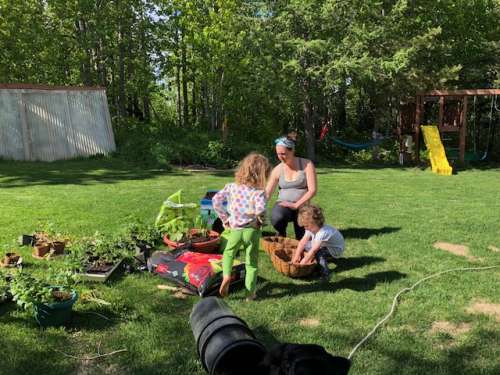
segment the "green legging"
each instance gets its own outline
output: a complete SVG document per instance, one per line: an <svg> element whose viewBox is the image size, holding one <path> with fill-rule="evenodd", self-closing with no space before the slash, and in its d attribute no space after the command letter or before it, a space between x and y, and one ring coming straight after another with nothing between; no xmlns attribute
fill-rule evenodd
<svg viewBox="0 0 500 375"><path fill-rule="evenodd" d="M243 229L226 229L221 236L221 247L223 250L223 276L230 276L232 271L233 261L235 256L242 246L245 250L246 257L245 262L246 275L245 278L245 288L251 293L255 292L257 280L257 274L259 247L259 241L261 236L261 232L259 229L251 228L245 228Z"/></svg>

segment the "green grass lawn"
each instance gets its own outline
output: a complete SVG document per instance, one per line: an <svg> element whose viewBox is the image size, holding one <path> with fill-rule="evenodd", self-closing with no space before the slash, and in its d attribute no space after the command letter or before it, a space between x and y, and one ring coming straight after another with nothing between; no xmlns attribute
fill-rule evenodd
<svg viewBox="0 0 500 375"><path fill-rule="evenodd" d="M334 276L329 284L288 279L275 271L265 253L261 251L257 302L244 302L244 290L235 291L227 300L231 308L252 327L257 336L269 345L279 341L320 344L333 354L347 356L351 350L389 310L394 295L426 275L451 268L496 265L500 264L500 254L487 248L492 245L500 248L500 169L466 170L447 178L417 169L375 169L319 168L317 202L324 208L328 223L338 227L346 237L345 259L332 267ZM40 330L29 313L18 310L13 304L0 306L0 374L203 374L188 321L190 310L199 297L176 298L167 290L157 289L164 281L150 274L132 274L119 277L108 284L84 284L82 295L93 295L110 303L106 306L82 299L76 304L72 325L68 328ZM78 237L100 232L115 232L136 218L153 221L163 199L179 188L184 190L188 199L197 202L208 188L219 188L232 179L231 173L147 170L130 166L117 161L78 161L50 163L18 163L3 161L0 166L0 244L11 244L21 233L31 233L40 221L51 221L58 230ZM430 280L402 298L395 314L355 355L351 374L450 374L491 375L500 373L500 334L498 309L500 302L500 269L479 272L458 272ZM472 261L432 247L435 241L466 245L477 260ZM496 304L497 316L471 312L470 307L477 302ZM47 263L31 259L29 248L23 250L27 270L41 272ZM91 361L73 358L112 352L122 348L125 352ZM452 329L435 329L438 324ZM92 313L106 315L108 321Z"/></svg>

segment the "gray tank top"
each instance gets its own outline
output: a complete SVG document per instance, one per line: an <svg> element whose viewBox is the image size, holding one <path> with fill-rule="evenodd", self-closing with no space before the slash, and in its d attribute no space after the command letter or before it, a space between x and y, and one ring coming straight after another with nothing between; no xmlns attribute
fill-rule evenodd
<svg viewBox="0 0 500 375"><path fill-rule="evenodd" d="M299 158L299 170L296 179L288 182L285 178L284 168L282 164L279 180L279 193L277 201L286 201L295 202L299 200L308 190L307 183L306 174L304 170L303 162L302 158Z"/></svg>

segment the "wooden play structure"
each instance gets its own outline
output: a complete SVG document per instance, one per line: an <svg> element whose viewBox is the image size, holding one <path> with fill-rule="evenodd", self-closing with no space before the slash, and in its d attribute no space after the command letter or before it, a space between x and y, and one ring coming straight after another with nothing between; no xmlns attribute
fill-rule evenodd
<svg viewBox="0 0 500 375"><path fill-rule="evenodd" d="M496 96L500 94L500 89L473 89L469 90L436 90L425 92L417 93L414 101L402 103L400 109L400 118L398 132L400 139L400 148L402 156L408 156L413 153L415 162L419 162L419 155L421 140L420 134L422 133L421 125L426 125L431 123L426 113L426 103L438 102L439 106L436 125L441 136L445 133L458 133L458 156L461 163L465 162L467 130L467 116L470 103L469 98L485 96L494 98L496 103ZM405 161L402 157L401 164ZM490 114L490 123L491 119L492 114Z"/></svg>

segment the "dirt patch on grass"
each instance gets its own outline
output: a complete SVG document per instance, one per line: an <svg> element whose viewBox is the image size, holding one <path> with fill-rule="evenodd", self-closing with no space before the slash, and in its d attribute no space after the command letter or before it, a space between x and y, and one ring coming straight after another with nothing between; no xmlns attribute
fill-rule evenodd
<svg viewBox="0 0 500 375"><path fill-rule="evenodd" d="M488 249L495 252L500 252L500 248L499 248L495 246L492 245L488 246Z"/></svg>
<svg viewBox="0 0 500 375"><path fill-rule="evenodd" d="M455 244L444 242L435 242L433 245L434 248L446 251L455 255L464 257L468 259L469 260L473 261L477 260L477 258L471 255L470 255L468 246L463 245Z"/></svg>
<svg viewBox="0 0 500 375"><path fill-rule="evenodd" d="M492 303L486 300L477 300L467 308L466 311L471 314L481 314L490 316L496 319L497 322L500 322L500 304Z"/></svg>
<svg viewBox="0 0 500 375"><path fill-rule="evenodd" d="M463 323L455 324L451 322L447 321L435 321L432 326L430 332L431 334L444 333L449 335L454 338L464 334L470 331L472 327L470 323Z"/></svg>
<svg viewBox="0 0 500 375"><path fill-rule="evenodd" d="M298 324L304 327L317 327L320 325L320 321L317 319L311 318L307 318L305 319L301 319Z"/></svg>

